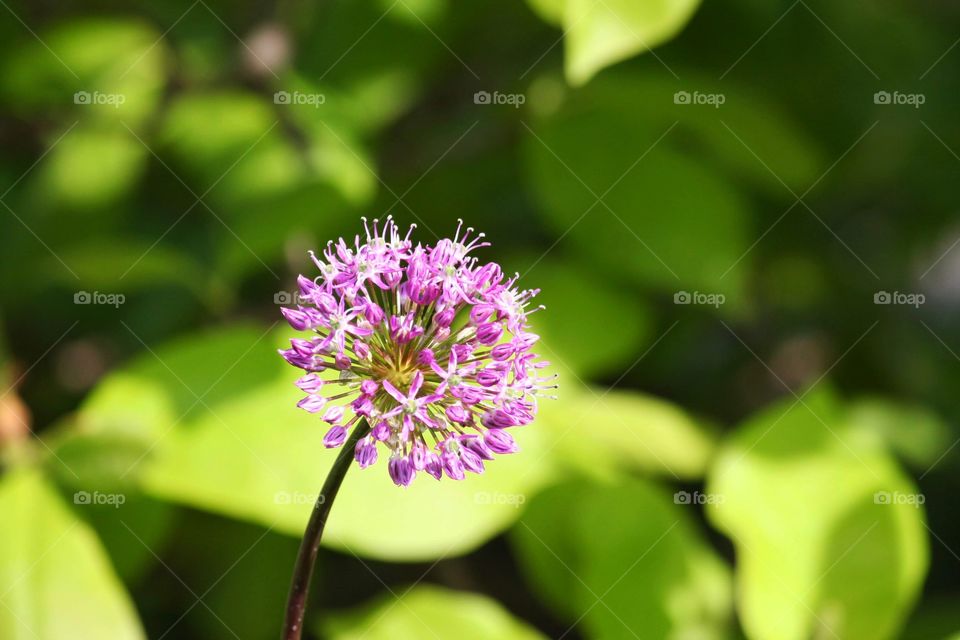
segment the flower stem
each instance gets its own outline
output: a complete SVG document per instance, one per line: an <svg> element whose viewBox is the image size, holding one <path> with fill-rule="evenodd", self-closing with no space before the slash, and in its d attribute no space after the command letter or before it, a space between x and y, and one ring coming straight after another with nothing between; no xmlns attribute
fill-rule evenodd
<svg viewBox="0 0 960 640"><path fill-rule="evenodd" d="M334 500L346 474L352 463L357 442L369 432L370 428L366 420L361 419L353 428L349 437L342 447L323 485L306 528L295 564L290 592L287 604L282 640L301 640L306 603L316 558L325 525Z"/></svg>

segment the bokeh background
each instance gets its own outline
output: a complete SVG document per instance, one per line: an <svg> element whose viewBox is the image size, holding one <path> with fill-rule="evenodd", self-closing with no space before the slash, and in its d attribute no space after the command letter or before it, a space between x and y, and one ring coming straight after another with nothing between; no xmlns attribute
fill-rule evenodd
<svg viewBox="0 0 960 640"><path fill-rule="evenodd" d="M329 524L309 611L308 633L323 638L943 639L960 630L960 523L955 519L960 368L960 228L957 212L960 7L944 2L613 0L418 0L62 2L2 0L0 10L0 342L0 637L6 639L277 638L298 538L333 454L322 447L319 421L296 409L295 373L274 352L292 333L278 322L297 273L313 270L305 251L360 231L360 218L392 215L427 243L452 232L461 217L495 243L484 253L541 290L546 310L531 317L562 384L558 400L544 403L538 421L518 434L523 450L462 483L419 478L409 490L394 488L382 466L350 472Z"/></svg>

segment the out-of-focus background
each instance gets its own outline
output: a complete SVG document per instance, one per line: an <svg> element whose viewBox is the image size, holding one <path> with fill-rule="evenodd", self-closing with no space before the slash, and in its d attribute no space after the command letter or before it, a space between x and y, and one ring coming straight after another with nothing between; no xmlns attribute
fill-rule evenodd
<svg viewBox="0 0 960 640"><path fill-rule="evenodd" d="M426 243L452 233L461 217L495 243L482 254L541 290L547 310L531 318L561 382L560 397L518 436L524 451L461 483L420 478L407 491L394 487L382 466L350 472L332 515L309 610L308 634L324 638L944 639L960 630L960 522L955 517L960 407L960 221L958 217L960 8L949 3L738 0L531 0L527 2L423 0L61 2L2 0L0 10L0 378L0 639L276 638L300 534L333 454L322 447L319 421L296 408L295 373L274 352L292 333L278 322L297 273L313 274L306 250L361 231L360 218L393 215Z"/></svg>

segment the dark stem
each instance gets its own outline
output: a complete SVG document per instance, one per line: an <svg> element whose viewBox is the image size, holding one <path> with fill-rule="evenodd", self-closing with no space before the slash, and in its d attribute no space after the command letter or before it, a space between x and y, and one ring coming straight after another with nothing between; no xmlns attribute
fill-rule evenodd
<svg viewBox="0 0 960 640"><path fill-rule="evenodd" d="M290 592L287 604L282 640L301 640L306 603L316 558L320 544L322 534L332 505L345 476L352 463L357 442L371 430L367 422L362 419L352 429L349 437L343 445L324 483L305 531L295 564Z"/></svg>

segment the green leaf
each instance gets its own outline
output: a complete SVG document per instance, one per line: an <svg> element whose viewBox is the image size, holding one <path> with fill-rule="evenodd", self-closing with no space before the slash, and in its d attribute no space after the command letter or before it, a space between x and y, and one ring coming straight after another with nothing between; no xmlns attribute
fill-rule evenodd
<svg viewBox="0 0 960 640"><path fill-rule="evenodd" d="M338 640L411 640L425 638L456 638L464 640L485 640L492 638L507 640L533 640L545 637L527 624L516 619L498 603L485 596L421 584L401 591L399 599L390 596L349 614L332 615L322 623L323 636Z"/></svg>
<svg viewBox="0 0 960 640"><path fill-rule="evenodd" d="M709 430L679 407L665 400L641 393L590 387L561 372L558 400L541 402L537 424L548 433L558 460L594 477L611 478L621 471L638 470L677 479L692 480L703 476L715 449L715 438ZM548 358L553 357L547 348L544 352Z"/></svg>
<svg viewBox="0 0 960 640"><path fill-rule="evenodd" d="M825 636L845 638L886 638L895 636L918 594L928 565L928 546L923 524L922 497L882 446L849 424L849 416L829 392L809 393L801 403L791 399L760 414L739 428L728 442L710 472L707 493L722 498L708 507L707 515L718 528L728 534L737 548L740 618L749 637L793 639Z"/></svg>
<svg viewBox="0 0 960 640"><path fill-rule="evenodd" d="M172 103L166 114L159 138L161 149L168 150L177 162L174 170L181 166L196 180L192 188L198 195L210 190L211 202L230 204L241 203L253 198L281 193L297 185L307 173L307 166L292 143L284 138L280 117L264 97L252 93L235 90L184 93Z"/></svg>
<svg viewBox="0 0 960 640"><path fill-rule="evenodd" d="M40 189L54 203L85 209L105 206L130 194L137 184L145 169L148 151L134 135L120 125L92 126L81 124L63 134L58 143L53 146L38 172L34 187Z"/></svg>
<svg viewBox="0 0 960 640"><path fill-rule="evenodd" d="M271 526L290 535L301 536L324 477L337 452L323 448L324 425L315 417L294 407L299 395L290 378L265 386L175 429L160 445L145 475L145 490L158 497ZM523 452L493 460L484 474L459 482L435 479L421 474L407 490L395 487L387 474L382 452L379 464L367 469L352 468L339 494L324 536L324 544L351 553L393 561L426 560L468 552L511 525L521 513L521 505L547 481L546 443L536 424L515 434Z"/></svg>
<svg viewBox="0 0 960 640"><path fill-rule="evenodd" d="M586 637L681 637L724 638L731 612L732 598L729 570L706 545L684 508L673 503L666 492L651 483L637 479L611 486L574 482L549 489L534 500L512 534L519 561L540 595L569 623L580 624Z"/></svg>
<svg viewBox="0 0 960 640"><path fill-rule="evenodd" d="M95 236L75 248L58 251L64 262L72 266L84 290L125 294L128 302L133 292L153 287L154 292L163 285L172 285L187 291L213 308L222 308L231 294L216 274L209 275L191 256L171 247L155 246L127 237L113 235L110 241ZM52 256L43 269L46 281L56 281L76 290L79 282ZM118 282L118 274L125 274L124 278Z"/></svg>
<svg viewBox="0 0 960 640"><path fill-rule="evenodd" d="M155 109L163 91L170 54L160 33L140 21L108 18L86 18L63 23L43 32L36 38L25 38L25 44L5 60L0 78L0 90L5 96L5 102L31 116L37 107L59 112L73 110L77 119L121 121L133 126L144 121Z"/></svg>
<svg viewBox="0 0 960 640"><path fill-rule="evenodd" d="M116 576L98 539L88 525L74 516L54 490L36 470L22 468L11 472L0 481L0 512L11 526L0 527L0 584L4 585L0 610L0 637L12 640L59 640L63 638L98 640L105 638L120 640L145 638L133 606Z"/></svg>
<svg viewBox="0 0 960 640"><path fill-rule="evenodd" d="M699 0L604 0L600 2L593 0L567 0L564 15L563 25L565 36L565 69L568 80L575 85L585 84L599 71L605 67L657 46L671 39L684 27L699 5Z"/></svg>
<svg viewBox="0 0 960 640"><path fill-rule="evenodd" d="M885 443L911 466L926 471L939 463L945 452L948 452L953 439L949 428L934 412L921 406L901 404L877 397L861 399L851 404L849 420L853 429L861 429L866 437L872 436Z"/></svg>
<svg viewBox="0 0 960 640"><path fill-rule="evenodd" d="M227 278L240 276L252 272L264 272L262 261L269 265L281 263L294 246L299 253L298 258L308 262L306 249L319 238L333 237L345 220L353 219L357 215L356 211L345 199L339 191L323 180L307 180L288 191L236 204L237 216L229 223L236 236L227 232L218 236L218 272ZM242 244L236 237L243 238Z"/></svg>
<svg viewBox="0 0 960 640"><path fill-rule="evenodd" d="M340 102L328 106L325 88L313 86L292 76L283 90L289 95L321 96L323 103L299 104L273 104L256 94L238 91L216 91L189 93L178 98L169 109L160 138L162 144L190 174L197 176L200 184L194 189L199 195L209 188L213 200L251 212L246 205L252 200L283 196L304 186L320 181L335 187L342 197L353 203L367 202L377 186L372 167L374 163L351 131L338 123L336 114L350 108ZM297 131L297 139L287 132L292 125ZM334 113L333 126L327 122Z"/></svg>
<svg viewBox="0 0 960 640"><path fill-rule="evenodd" d="M562 26L566 3L566 0L527 0L527 3L536 14L542 19L552 25L560 27Z"/></svg>
<svg viewBox="0 0 960 640"><path fill-rule="evenodd" d="M188 339L175 341L161 349L146 353L129 365L106 376L84 401L74 416L67 420L49 441L55 455L46 460L63 483L80 489L129 490L135 484L141 465L153 455L173 429L202 414L209 414L236 394L242 394L281 373L283 365L269 348L265 331L245 326L235 326L197 334Z"/></svg>
<svg viewBox="0 0 960 640"><path fill-rule="evenodd" d="M106 378L78 413L81 430L64 439L63 452L84 482L109 484L119 473L139 481L149 495L278 528L285 533L299 537L335 452L323 448L324 425L315 417L295 407L300 395L293 382L297 374L274 352L279 340L263 337L263 332L240 327L201 334L152 351L128 367ZM468 552L511 525L520 516L522 504L550 480L552 472L547 433L534 425L515 433L523 453L498 458L485 473L462 482L440 481L423 475L407 490L396 488L387 476L384 459L372 469L351 469L329 523L324 543L342 550L390 560L421 560ZM127 438L142 447L120 457L114 441ZM100 454L114 460L104 470L96 463ZM83 431L110 436L85 436Z"/></svg>
<svg viewBox="0 0 960 640"><path fill-rule="evenodd" d="M531 317L535 330L555 353L557 359L581 376L592 376L622 369L630 365L650 336L652 329L650 311L639 297L625 293L603 279L591 275L586 265L571 260L539 259L534 255L519 260L511 259L503 261L522 273L523 281L541 290L533 302L546 306L546 310ZM602 340L583 340L590 318L584 314L586 309L599 310L614 310L623 322L611 323L605 329Z"/></svg>
<svg viewBox="0 0 960 640"><path fill-rule="evenodd" d="M742 288L742 271L730 269L742 258L748 246L749 213L745 202L732 186L695 160L660 143L667 130L609 109L596 109L590 112L566 113L546 121L527 136L526 144L530 173L543 216L559 236L616 277L630 277L673 293L682 289L727 295L732 303Z"/></svg>

